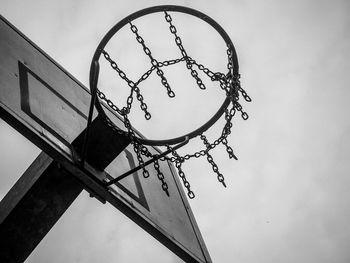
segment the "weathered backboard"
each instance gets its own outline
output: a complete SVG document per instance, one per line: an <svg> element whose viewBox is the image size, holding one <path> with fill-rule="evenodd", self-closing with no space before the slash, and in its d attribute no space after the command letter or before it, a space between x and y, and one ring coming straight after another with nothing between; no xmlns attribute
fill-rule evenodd
<svg viewBox="0 0 350 263"><path fill-rule="evenodd" d="M92 182L98 183L104 178L109 176L116 177L131 169L137 163L137 159L132 148L128 147L109 165L103 173L92 172L88 174L76 164L71 144L85 128L90 100L90 93L86 88L2 17L0 17L0 115L3 119L78 177L86 185L86 189L107 201L117 208L187 262L211 262L211 260L173 166L169 163L160 162L161 168L166 178L169 189L170 197L163 192L155 171L153 167L148 168L151 174L149 178L143 178L141 173L135 173L109 188L104 188L102 184L96 188ZM120 118L106 108L109 116L116 123L123 127Z"/></svg>

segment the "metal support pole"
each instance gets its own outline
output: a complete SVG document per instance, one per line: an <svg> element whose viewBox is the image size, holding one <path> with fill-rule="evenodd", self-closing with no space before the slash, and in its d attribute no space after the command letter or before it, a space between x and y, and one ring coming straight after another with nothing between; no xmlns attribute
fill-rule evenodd
<svg viewBox="0 0 350 263"><path fill-rule="evenodd" d="M87 147L89 137L89 133L93 115L94 107L97 95L97 86L99 71L99 64L97 60L95 60L93 64L94 66L93 70L91 71L90 78L90 82L91 98L89 112L87 123L86 131L84 141L82 148L81 157L81 165L84 166L86 157Z"/></svg>

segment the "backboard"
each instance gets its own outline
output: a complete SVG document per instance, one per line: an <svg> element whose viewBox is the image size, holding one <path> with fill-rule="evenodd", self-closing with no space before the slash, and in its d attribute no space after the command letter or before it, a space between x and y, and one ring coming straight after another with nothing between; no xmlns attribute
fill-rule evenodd
<svg viewBox="0 0 350 263"><path fill-rule="evenodd" d="M22 34L0 15L0 116L7 122L53 158L75 174L86 185L86 189L97 193L103 199L108 201L179 256L187 262L211 262L208 252L175 171L171 163L160 162L161 167L168 184L170 196L166 195L162 190L154 169L149 166L150 178L144 178L137 172L130 176L107 188L90 189L89 181L99 182L111 176L116 177L135 166L137 159L132 148L128 147L107 167L103 173L91 170L88 174L76 164L73 149L71 144L82 132L85 128L90 100L90 92L78 81ZM105 107L106 113L113 121L123 127L120 117ZM159 150L155 148L151 149L155 152Z"/></svg>

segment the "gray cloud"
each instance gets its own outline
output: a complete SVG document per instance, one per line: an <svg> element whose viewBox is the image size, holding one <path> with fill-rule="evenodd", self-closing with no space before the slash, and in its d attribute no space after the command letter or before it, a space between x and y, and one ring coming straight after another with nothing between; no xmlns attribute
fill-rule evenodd
<svg viewBox="0 0 350 263"><path fill-rule="evenodd" d="M198 197L191 204L214 262L349 262L350 256L347 248L350 237L348 222L350 211L348 187L349 183L349 136L350 124L348 116L350 43L349 1L271 1L221 1L214 3L194 1L188 4L209 14L223 25L235 42L241 65L242 83L253 99L252 103L245 106L251 117L248 122L235 121L235 129L231 137L239 158L238 162L229 161L225 153L216 153L216 157L229 186L226 190L218 183L205 160L187 164L185 168ZM104 206L83 194L33 253L27 262L106 262L110 261L127 262L178 262L178 258L108 204ZM110 26L125 15L147 5L134 1L124 6L119 3L108 2L108 7L92 2L55 4L41 3L35 4L36 10L44 15L40 18L31 12L25 16L17 10L19 5L29 10L29 4L3 0L3 15L27 34L80 80L87 84L88 64L98 41ZM26 155L35 155L37 150L26 150L26 143L1 127L1 149L15 148L3 153L1 159L2 175L13 173L18 176L31 161ZM15 180L2 177L0 190L4 193ZM13 160L24 165L14 171L10 170ZM92 13L99 15L98 23L90 17ZM22 155L18 156L17 150L20 146ZM188 1L172 1L181 4Z"/></svg>

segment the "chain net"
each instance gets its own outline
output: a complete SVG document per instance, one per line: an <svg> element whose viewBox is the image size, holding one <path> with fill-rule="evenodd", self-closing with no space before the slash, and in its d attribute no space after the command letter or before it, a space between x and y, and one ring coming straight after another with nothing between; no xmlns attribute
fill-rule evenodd
<svg viewBox="0 0 350 263"><path fill-rule="evenodd" d="M203 72L212 82L217 82L222 90L230 100L230 104L224 112L225 123L220 136L211 143L203 133L199 135L204 147L198 151L181 155L174 150L170 144L166 146L171 152L171 157L167 156L160 159L162 161L170 161L174 164L190 199L196 197L187 179L182 167L183 163L192 158L206 157L208 162L211 166L213 171L216 175L218 181L226 188L225 177L220 173L219 169L210 152L218 145L224 145L229 158L237 160L237 158L227 139L231 133L232 123L232 119L238 112L243 120L247 120L248 116L238 101L240 94L249 103L251 99L246 92L240 85L239 75L233 73L233 47L227 46L227 67L228 73L214 72L189 56L185 49L171 16L168 12L164 11L164 17L169 26L170 33L174 38L175 43L181 53L182 57L175 59L159 61L153 56L151 51L143 38L140 34L138 28L131 22L129 22L130 29L137 41L142 47L145 54L149 59L151 66L137 81L131 80L115 61L110 56L106 50L102 51L103 56L120 78L125 81L130 88L130 93L127 98L125 107L119 108L110 100L106 96L102 91L98 90L97 93L101 101L103 101L113 110L122 116L127 133L136 154L139 164L142 168L142 173L144 178L149 178L149 173L144 164L144 158L152 158L156 156L150 152L146 146L139 143L129 120L128 115L132 107L135 95L146 120L151 119L151 114L139 87L139 85L155 72L170 98L175 97L175 93L171 88L165 75L162 68L183 62L199 88L204 91L206 87L197 71ZM158 160L154 162L154 167L164 192L169 196L169 190L163 173L161 172ZM121 134L126 133L117 127L106 117L107 125L111 127L114 131Z"/></svg>

